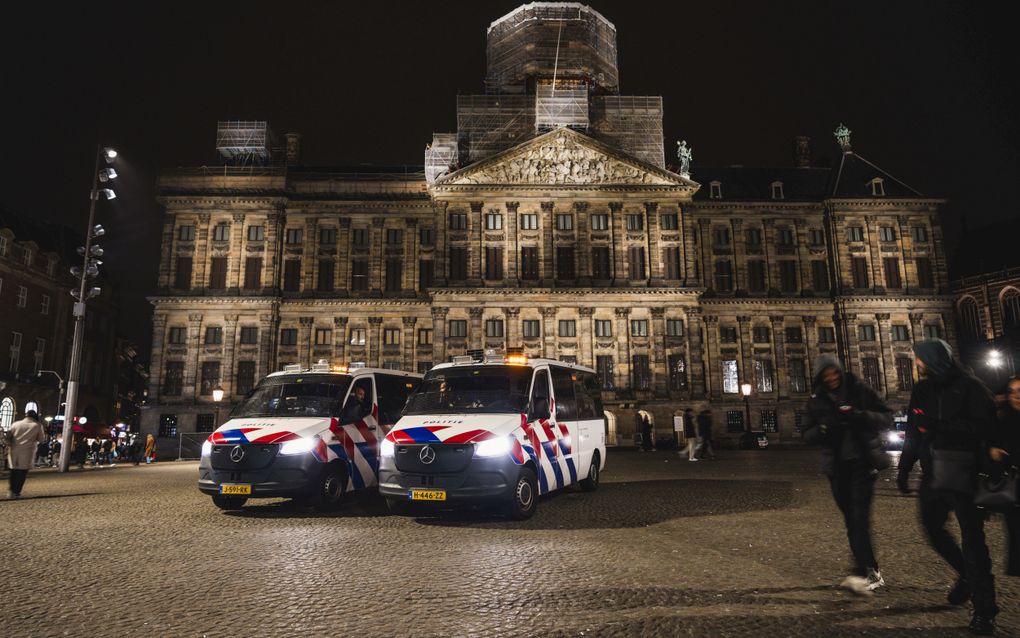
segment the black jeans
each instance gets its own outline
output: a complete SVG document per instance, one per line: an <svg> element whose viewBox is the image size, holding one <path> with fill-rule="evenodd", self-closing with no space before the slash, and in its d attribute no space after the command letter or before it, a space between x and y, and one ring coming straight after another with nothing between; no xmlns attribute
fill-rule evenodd
<svg viewBox="0 0 1020 638"><path fill-rule="evenodd" d="M20 495L21 492L27 477L28 471L27 469L11 469L9 477L9 490L15 495Z"/></svg>
<svg viewBox="0 0 1020 638"><path fill-rule="evenodd" d="M870 513L874 490L874 485L877 475L868 466L853 461L837 463L833 475L830 480L833 495L837 505L843 514L849 544L857 565L859 575L866 575L869 568L878 570L878 564L874 554L870 533Z"/></svg>

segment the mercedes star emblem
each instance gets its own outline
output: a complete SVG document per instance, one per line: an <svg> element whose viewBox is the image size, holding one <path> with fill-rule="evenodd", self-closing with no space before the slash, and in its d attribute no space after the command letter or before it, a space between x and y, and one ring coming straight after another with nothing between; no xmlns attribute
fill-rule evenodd
<svg viewBox="0 0 1020 638"><path fill-rule="evenodd" d="M245 455L245 451L243 447L239 445L235 445L231 450L229 455L231 460L236 463L241 462Z"/></svg>
<svg viewBox="0 0 1020 638"><path fill-rule="evenodd" d="M434 462L436 458L436 453L434 449L430 446L425 446L421 451L419 455L420 461L424 464L428 465Z"/></svg>

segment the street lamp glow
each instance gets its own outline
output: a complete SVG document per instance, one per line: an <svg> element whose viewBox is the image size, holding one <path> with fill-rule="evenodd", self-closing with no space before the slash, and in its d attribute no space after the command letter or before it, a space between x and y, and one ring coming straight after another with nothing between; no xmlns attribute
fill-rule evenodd
<svg viewBox="0 0 1020 638"><path fill-rule="evenodd" d="M213 400L218 403L223 399L224 394L224 390L218 385L212 392Z"/></svg>
<svg viewBox="0 0 1020 638"><path fill-rule="evenodd" d="M743 383L740 387L742 395L745 397L749 397L752 391L752 385L749 383Z"/></svg>
<svg viewBox="0 0 1020 638"><path fill-rule="evenodd" d="M118 154L116 150L110 147L103 148L103 154L106 160L109 162L116 158Z"/></svg>

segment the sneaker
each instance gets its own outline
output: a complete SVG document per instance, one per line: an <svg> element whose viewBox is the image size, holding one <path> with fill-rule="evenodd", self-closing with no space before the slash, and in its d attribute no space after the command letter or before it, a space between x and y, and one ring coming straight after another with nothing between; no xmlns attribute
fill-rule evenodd
<svg viewBox="0 0 1020 638"><path fill-rule="evenodd" d="M885 582L879 570L870 568L868 570L868 575L866 578L868 591L873 591L885 585Z"/></svg>
<svg viewBox="0 0 1020 638"><path fill-rule="evenodd" d="M966 602L971 598L971 592L969 584L964 578L960 577L957 580L947 596L948 602L953 605L961 605Z"/></svg>
<svg viewBox="0 0 1020 638"><path fill-rule="evenodd" d="M697 461L700 459L694 458L690 458L689 461L695 462L693 461Z"/></svg>
<svg viewBox="0 0 1020 638"><path fill-rule="evenodd" d="M840 586L848 590L857 595L868 596L872 595L872 591L869 587L869 582L868 578L852 575L843 580Z"/></svg>
<svg viewBox="0 0 1020 638"><path fill-rule="evenodd" d="M975 613L968 627L971 632L977 635L983 635L987 636L994 635L995 629L994 618L979 615Z"/></svg>

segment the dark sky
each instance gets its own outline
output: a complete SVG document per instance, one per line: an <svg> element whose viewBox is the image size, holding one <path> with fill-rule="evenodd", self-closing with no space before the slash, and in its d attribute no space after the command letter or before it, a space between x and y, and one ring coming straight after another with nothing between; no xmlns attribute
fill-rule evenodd
<svg viewBox="0 0 1020 638"><path fill-rule="evenodd" d="M151 293L158 259L160 212L152 197L156 172L181 165L215 164L214 133L217 119L268 119L276 132L302 132L306 164L419 163L432 131L454 131L456 93L481 93L485 67L485 28L519 2L207 2L90 2L59 9L49 2L5 10L6 33L2 40L8 149L0 158L4 186L0 206L85 227L94 148L99 139L120 150L118 200L101 207L99 220L108 227L106 264L123 297L126 334L147 346L149 336L146 294ZM694 150L693 179L699 165L790 165L792 137L809 134L818 162L837 154L831 133L842 120L852 129L854 150L926 194L950 198L946 224L954 232L1017 216L1015 184L1020 173L1015 25L994 2L642 2L590 2L617 26L621 93L664 96L667 162L677 139L686 138Z"/></svg>

